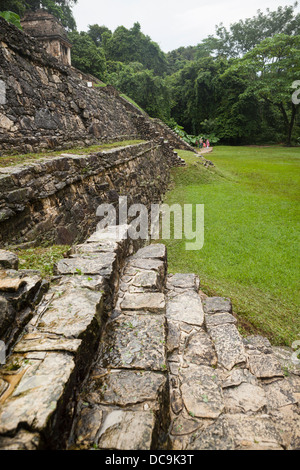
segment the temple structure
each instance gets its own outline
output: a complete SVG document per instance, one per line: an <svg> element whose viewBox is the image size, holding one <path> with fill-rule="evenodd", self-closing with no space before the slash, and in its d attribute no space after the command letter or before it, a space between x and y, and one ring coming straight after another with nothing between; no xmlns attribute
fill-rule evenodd
<svg viewBox="0 0 300 470"><path fill-rule="evenodd" d="M55 57L65 65L71 65L71 48L72 46L68 39L67 34L62 24L51 14L45 10L41 9L36 11L27 11L21 22L22 28L26 33L40 41L50 55Z"/></svg>

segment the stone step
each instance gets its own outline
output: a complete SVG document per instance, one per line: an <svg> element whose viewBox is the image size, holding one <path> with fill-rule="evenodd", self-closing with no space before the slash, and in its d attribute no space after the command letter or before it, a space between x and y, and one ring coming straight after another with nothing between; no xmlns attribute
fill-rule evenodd
<svg viewBox="0 0 300 470"><path fill-rule="evenodd" d="M69 445L73 449L87 449L96 448L104 450L148 450L158 448L167 434L168 426L168 388L166 350L166 323L164 290L167 270L166 248L162 245L152 245L143 248L127 260L121 277L119 293L115 308L108 320L102 339L98 356L91 370L88 378L83 385L77 404L77 412Z"/></svg>
<svg viewBox="0 0 300 470"><path fill-rule="evenodd" d="M112 241L110 231L95 232L85 244L72 248L69 258L59 261L56 266L57 279L51 285L47 293L37 307L22 336L15 346L5 365L0 370L0 448L61 448L69 432L66 417L66 409L79 382L84 378L98 347L99 340L106 320L107 312L111 310L119 284L118 273L130 250L129 243L125 235L127 227L121 227L122 237Z"/></svg>
<svg viewBox="0 0 300 470"><path fill-rule="evenodd" d="M126 235L129 226L120 227L117 239L113 236L114 228L93 234L84 244L73 247L67 257L56 264L57 277L37 307L23 334L14 346L5 366L0 369L0 449L50 449L151 450L164 449L172 451L217 450L298 450L300 446L300 366L293 361L292 349L273 347L267 339L260 336L241 336L230 299L205 296L200 290L200 279L194 274L167 274L167 254L165 245L153 244L135 251ZM15 288L27 292L29 279Z"/></svg>
<svg viewBox="0 0 300 470"><path fill-rule="evenodd" d="M237 328L237 321L232 312L232 305L229 299L215 297L211 298L201 295L203 310L199 307L194 299L197 294L200 300L199 281L196 276L190 274L180 275L168 275L167 286L167 316L168 326L167 349L170 390L170 448L177 451L186 450L291 450L300 449L300 416L299 412L300 388L300 368L291 367L287 373L288 360L281 349L273 348L267 339L259 336L242 337ZM181 308L179 299L183 300Z"/></svg>

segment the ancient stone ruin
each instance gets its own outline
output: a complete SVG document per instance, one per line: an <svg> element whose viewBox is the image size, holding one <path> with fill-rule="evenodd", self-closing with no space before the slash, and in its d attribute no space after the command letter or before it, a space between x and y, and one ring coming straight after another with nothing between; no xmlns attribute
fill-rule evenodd
<svg viewBox="0 0 300 470"><path fill-rule="evenodd" d="M45 10L39 10L37 11L27 11L21 21L21 25L24 31L41 43L48 53L57 59L65 65L71 65L71 48L72 46L68 39L67 35L64 28L56 18Z"/></svg>
<svg viewBox="0 0 300 470"><path fill-rule="evenodd" d="M291 450L300 448L299 404L300 394L300 368L292 362L291 349L272 346L268 340L260 336L241 336L231 299L205 296L201 290L201 279L192 273L169 274L167 248L159 243L151 244L129 238L130 222L97 230L96 208L103 202L118 205L119 195L148 206L162 201L167 188L172 166L184 164L174 149L192 149L161 123L151 119L122 97L111 87L87 87L88 77L54 59L30 37L0 19L0 77L7 85L7 101L0 105L0 149L3 154L54 149L62 151L60 156L42 158L27 164L0 169L0 348L0 449L9 450L172 450L176 451L217 450ZM20 269L18 257L7 248L12 245L33 246L45 241L73 246L56 265L54 277L45 281L37 271ZM85 155L71 155L63 152L69 146L112 141L123 142L129 135L139 143Z"/></svg>

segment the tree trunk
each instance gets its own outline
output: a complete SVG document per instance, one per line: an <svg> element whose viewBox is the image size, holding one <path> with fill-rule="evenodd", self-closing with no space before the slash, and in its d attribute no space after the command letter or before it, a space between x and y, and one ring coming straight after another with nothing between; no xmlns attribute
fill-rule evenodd
<svg viewBox="0 0 300 470"><path fill-rule="evenodd" d="M293 102L292 105L292 109L291 118L289 119L286 111L282 102L278 106L283 116L287 134L287 143L286 141L287 146L291 146L292 132L294 127L295 119L297 112L297 107Z"/></svg>

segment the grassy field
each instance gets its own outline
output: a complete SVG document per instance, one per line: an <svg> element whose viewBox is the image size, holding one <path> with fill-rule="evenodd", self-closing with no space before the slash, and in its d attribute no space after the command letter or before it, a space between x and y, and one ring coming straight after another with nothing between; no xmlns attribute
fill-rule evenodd
<svg viewBox="0 0 300 470"><path fill-rule="evenodd" d="M190 152L178 151L179 155L187 161L187 167L173 169L173 184L164 202L170 204L205 204L205 246L199 251L185 251L185 240L162 240L168 246L169 272L196 272L200 277L202 289L206 294L223 296L232 298L234 310L241 320L240 327L242 332L264 334L275 344L283 344L291 346L292 342L300 338L299 289L299 250L300 148L268 147L225 147L219 146L206 157L214 162L215 168L207 169L199 164L199 158Z"/></svg>

